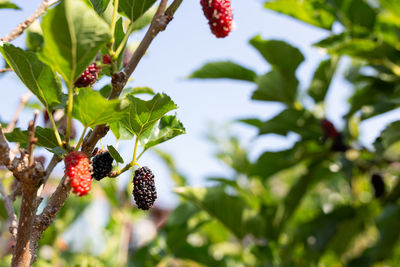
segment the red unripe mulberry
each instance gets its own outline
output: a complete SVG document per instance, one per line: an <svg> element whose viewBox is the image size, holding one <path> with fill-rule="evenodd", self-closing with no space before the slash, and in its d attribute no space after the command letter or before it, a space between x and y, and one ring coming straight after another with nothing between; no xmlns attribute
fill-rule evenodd
<svg viewBox="0 0 400 267"><path fill-rule="evenodd" d="M75 84L75 86L79 88L82 87L86 87L90 86L96 81L101 70L101 67L97 67L96 64L97 63L93 63L88 67L86 69L76 81Z"/></svg>
<svg viewBox="0 0 400 267"><path fill-rule="evenodd" d="M211 31L218 38L223 38L229 35L232 29L233 15L232 16L231 0L200 0L200 3L203 9L204 15L208 19Z"/></svg>
<svg viewBox="0 0 400 267"><path fill-rule="evenodd" d="M83 152L72 151L66 156L64 160L65 164L65 176L68 176L71 187L73 191L76 195L81 196L86 195L90 191L92 178L91 176L90 161L88 157Z"/></svg>

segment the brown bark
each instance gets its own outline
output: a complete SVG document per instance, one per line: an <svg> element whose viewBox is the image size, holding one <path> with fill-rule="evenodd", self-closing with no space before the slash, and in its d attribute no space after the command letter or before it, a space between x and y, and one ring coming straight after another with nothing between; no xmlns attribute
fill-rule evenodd
<svg viewBox="0 0 400 267"><path fill-rule="evenodd" d="M32 225L35 213L37 208L36 201L36 193L38 188L28 185L22 187L22 200L20 212L20 217L18 225L17 240L15 250L12 261L11 266L14 267L21 267L30 266L31 258L32 256L29 249L30 245L31 233L32 229Z"/></svg>

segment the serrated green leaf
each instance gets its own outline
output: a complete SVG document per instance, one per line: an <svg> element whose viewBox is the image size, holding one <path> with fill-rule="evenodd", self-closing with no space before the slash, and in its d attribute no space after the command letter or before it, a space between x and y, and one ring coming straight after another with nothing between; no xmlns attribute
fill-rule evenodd
<svg viewBox="0 0 400 267"><path fill-rule="evenodd" d="M214 62L208 63L199 69L193 72L188 78L212 79L233 79L247 81L254 82L257 75L255 72L240 65L230 61L224 61L220 62Z"/></svg>
<svg viewBox="0 0 400 267"><path fill-rule="evenodd" d="M27 52L10 44L6 43L0 47L0 50L6 60L21 80L26 86L41 102L47 109L51 109L55 106L61 103L61 83L56 75L49 66L40 61L34 52Z"/></svg>
<svg viewBox="0 0 400 267"><path fill-rule="evenodd" d="M139 1L125 0L120 0L118 9L120 13L129 19L133 22L140 18L156 1L157 0L143 0Z"/></svg>
<svg viewBox="0 0 400 267"><path fill-rule="evenodd" d="M312 81L310 86L308 90L308 94L313 98L316 103L324 101L326 95L330 86L331 81L335 73L338 61L338 57L332 57L328 59L321 62L316 70Z"/></svg>
<svg viewBox="0 0 400 267"><path fill-rule="evenodd" d="M21 8L15 4L11 2L8 0L0 0L0 9L11 9L20 10Z"/></svg>
<svg viewBox="0 0 400 267"><path fill-rule="evenodd" d="M330 30L335 20L335 17L323 7L319 1L310 0L306 1L298 0L276 0L265 3L264 7L286 15L290 16L307 23L324 29Z"/></svg>
<svg viewBox="0 0 400 267"><path fill-rule="evenodd" d="M171 139L181 134L185 134L185 129L182 123L174 116L163 116L160 120L156 122L152 128L142 134L140 138L140 145L144 146L146 150L161 143Z"/></svg>
<svg viewBox="0 0 400 267"><path fill-rule="evenodd" d="M35 145L46 148L51 149L52 149L59 146L58 145L57 139L54 133L54 130L49 128L43 128L39 126L38 125L35 129L35 137L39 139L38 140ZM15 142L25 146L28 144L29 138L29 133L27 130L21 131L21 129L19 128L15 128L12 132L4 134L9 142ZM61 139L65 138L60 134Z"/></svg>
<svg viewBox="0 0 400 267"><path fill-rule="evenodd" d="M108 100L102 97L100 93L89 88L81 88L79 95L74 96L72 116L78 120L86 127L91 127L102 124L108 124L120 120L125 116L127 111L125 106L119 99Z"/></svg>
<svg viewBox="0 0 400 267"><path fill-rule="evenodd" d="M119 153L112 145L108 145L107 148L110 154L115 161L119 163L124 163L124 161L120 154Z"/></svg>
<svg viewBox="0 0 400 267"><path fill-rule="evenodd" d="M300 51L300 50L296 48L285 42L276 40L264 40L259 36L255 36L250 40L250 44L259 51L262 56L274 67L285 73L289 73L293 74L297 68L304 59L304 57Z"/></svg>
<svg viewBox="0 0 400 267"><path fill-rule="evenodd" d="M296 77L292 75L286 75L278 70L273 70L262 76L257 77L256 82L258 86L257 90L253 92L252 99L256 100L269 101L277 101L285 103L291 106L294 102L296 100L297 94L298 81Z"/></svg>
<svg viewBox="0 0 400 267"><path fill-rule="evenodd" d="M146 101L135 97L131 95L127 95L127 98L130 102L129 111L129 115L125 117L121 120L122 125L133 134L140 137L143 133L154 125L165 114L170 111L177 108L177 107L170 97L165 94L157 94L150 100Z"/></svg>
<svg viewBox="0 0 400 267"><path fill-rule="evenodd" d="M146 87L126 87L128 88L124 88L121 94L121 96L129 95L144 94L154 95L155 93L152 88Z"/></svg>
<svg viewBox="0 0 400 267"><path fill-rule="evenodd" d="M97 13L85 2L81 0L65 0L49 11L43 18L42 27L45 44L41 54L41 58L55 69L63 77L67 84L73 84L80 75L93 60L96 54L104 43L110 40L111 36L109 27L105 21L99 17Z"/></svg>

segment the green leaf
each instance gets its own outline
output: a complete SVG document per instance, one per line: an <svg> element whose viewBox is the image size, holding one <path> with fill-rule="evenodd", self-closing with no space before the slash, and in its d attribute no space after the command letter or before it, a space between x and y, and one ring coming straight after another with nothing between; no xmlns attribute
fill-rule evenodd
<svg viewBox="0 0 400 267"><path fill-rule="evenodd" d="M130 102L129 111L129 115L125 117L121 120L122 125L133 134L140 137L143 133L154 125L163 115L172 110L178 108L171 99L170 97L165 94L157 94L150 100L146 101L135 97L131 95L127 95L127 98Z"/></svg>
<svg viewBox="0 0 400 267"><path fill-rule="evenodd" d="M130 132L120 121L117 121L110 124L110 128L117 140L130 140L134 138L136 136Z"/></svg>
<svg viewBox="0 0 400 267"><path fill-rule="evenodd" d="M390 147L391 145L400 141L400 121L395 121L388 125L385 130L383 130L380 136L380 137L382 140L383 145L386 149Z"/></svg>
<svg viewBox="0 0 400 267"><path fill-rule="evenodd" d="M256 119L245 119L240 121L254 126L258 128L260 135L264 134L268 134L272 133L285 136L290 132L295 132L302 136L303 140L308 139L313 139L318 140L322 133L320 125L319 120L314 117L311 113L305 110L299 110L291 108L284 110L280 113L271 119L264 122Z"/></svg>
<svg viewBox="0 0 400 267"><path fill-rule="evenodd" d="M142 29L150 24L156 12L157 8L153 7L146 11L140 18L136 20L133 26L133 31L138 31Z"/></svg>
<svg viewBox="0 0 400 267"><path fill-rule="evenodd" d="M260 218L255 210L251 210L240 197L228 195L220 188L183 187L177 187L174 191L196 205L201 209L207 212L211 216L215 218L234 234L239 238L243 238L248 233L252 233L259 236L263 228L262 226L264 222L262 220L258 221L258 225L252 224L256 218L260 219Z"/></svg>
<svg viewBox="0 0 400 267"><path fill-rule="evenodd" d="M307 1L298 0L290 1L290 3L286 0L276 0L269 2L265 3L264 7L297 19L309 24L325 29L330 30L335 20L335 18L331 13L324 9L320 2L320 1L309 0Z"/></svg>
<svg viewBox="0 0 400 267"><path fill-rule="evenodd" d="M303 160L310 157L317 157L323 155L325 149L320 144L314 141L301 142L300 140L293 148L285 150L273 152L268 151L263 153L258 159L256 163L252 166L251 173L252 175L259 176L265 179L278 172L285 169L292 167L296 165Z"/></svg>
<svg viewBox="0 0 400 267"><path fill-rule="evenodd" d="M15 4L11 2L8 0L0 0L0 9L11 9L20 10L21 8Z"/></svg>
<svg viewBox="0 0 400 267"><path fill-rule="evenodd" d="M5 136L8 141L11 142L19 143L22 147L26 147L27 142L28 144L29 136L28 131L21 131L21 129L19 128L15 128L12 132L8 133L5 133Z"/></svg>
<svg viewBox="0 0 400 267"><path fill-rule="evenodd" d="M35 145L42 147L49 148L47 149L52 149L59 146L53 129L47 128L43 128L39 126L38 125L35 129L35 137L39 139ZM28 143L29 139L29 133L27 130L23 131L22 132L20 128L15 128L12 132L4 134L9 142L15 142L20 144L25 147ZM63 139L63 135L60 135L62 140Z"/></svg>
<svg viewBox="0 0 400 267"><path fill-rule="evenodd" d="M98 14L100 15L104 14L103 13L106 9L110 1L111 0L90 0L91 4L92 2L93 7Z"/></svg>
<svg viewBox="0 0 400 267"><path fill-rule="evenodd" d="M396 0L379 0L379 1L386 10L396 16L400 22L400 2Z"/></svg>
<svg viewBox="0 0 400 267"><path fill-rule="evenodd" d="M124 163L124 161L120 154L119 153L112 145L108 145L107 147L110 154L115 161L116 159L116 162L120 163Z"/></svg>
<svg viewBox="0 0 400 267"><path fill-rule="evenodd" d="M44 42L43 35L40 25L40 24L37 20L30 25L25 32L26 33L26 37L25 42L27 50L37 52L41 50L43 46Z"/></svg>
<svg viewBox="0 0 400 267"><path fill-rule="evenodd" d="M121 94L121 96L128 95L128 94L131 95L142 94L155 95L155 93L152 88L146 87L128 87L124 88Z"/></svg>
<svg viewBox="0 0 400 267"><path fill-rule="evenodd" d="M328 59L321 62L315 72L313 79L309 88L308 93L314 100L317 103L324 101L325 97L327 93L332 79L336 70L337 65L339 57L332 57Z"/></svg>
<svg viewBox="0 0 400 267"><path fill-rule="evenodd" d="M285 42L276 40L264 40L259 36L255 36L250 40L250 44L259 51L262 56L275 68L279 69L283 72L293 74L297 68L304 59L304 57L300 51L296 48L292 46Z"/></svg>
<svg viewBox="0 0 400 267"><path fill-rule="evenodd" d="M121 14L128 18L133 22L137 20L139 18L157 1L155 0L143 0L139 1L125 0L120 0L118 9Z"/></svg>
<svg viewBox="0 0 400 267"><path fill-rule="evenodd" d="M51 109L55 106L61 103L61 83L56 75L49 66L40 61L34 52L27 52L10 44L6 43L0 48L1 52L8 63L10 65L21 80L27 87L41 102L47 109Z"/></svg>
<svg viewBox="0 0 400 267"><path fill-rule="evenodd" d="M98 91L94 91L89 88L81 88L79 95L74 96L72 116L78 120L86 127L91 127L102 124L108 124L122 119L126 114L126 105L121 101L117 99L109 100L105 99Z"/></svg>
<svg viewBox="0 0 400 267"><path fill-rule="evenodd" d="M41 57L63 77L67 84L73 84L80 75L93 60L96 54L99 50L111 37L109 26L104 20L100 18L94 10L85 2L81 0L64 0L54 8L48 11L43 18L42 27L45 43Z"/></svg>
<svg viewBox="0 0 400 267"><path fill-rule="evenodd" d="M381 60L385 59L389 55L393 57L394 60L399 58L397 51L391 46L383 42L376 42L376 40L363 38L354 38L347 33L342 33L338 35L333 35L312 45L326 49L328 53L332 54L341 55L346 55L357 58L368 60Z"/></svg>
<svg viewBox="0 0 400 267"><path fill-rule="evenodd" d="M272 70L266 74L258 77L256 80L258 86L257 90L253 92L252 99L256 100L269 101L277 101L285 103L291 106L296 99L297 93L298 82L297 78L293 75L286 75L281 72L277 70Z"/></svg>
<svg viewBox="0 0 400 267"><path fill-rule="evenodd" d="M314 217L311 221L298 225L298 229L295 234L293 238L297 241L301 241L305 246L308 259L319 259L324 253L330 244L330 243L340 232L342 224L350 222L354 219L356 215L356 211L353 207L347 206L343 206L337 208L333 211L327 214L322 213ZM315 242L310 243L306 240L311 236L315 238ZM343 243L342 246L346 246L346 243Z"/></svg>
<svg viewBox="0 0 400 267"><path fill-rule="evenodd" d="M364 0L349 0L345 1L341 0L332 0L327 3L330 7L334 13L338 21L340 21L345 27L353 30L354 31L359 31L372 30L374 26L376 18L376 11Z"/></svg>
<svg viewBox="0 0 400 267"><path fill-rule="evenodd" d="M152 128L142 134L140 138L140 143L146 150L152 147L169 140L177 136L185 133L185 129L182 123L177 119L175 115L173 116L163 116L160 120L156 122Z"/></svg>
<svg viewBox="0 0 400 267"><path fill-rule="evenodd" d="M199 69L193 72L188 78L212 79L233 79L247 81L254 82L257 75L255 72L240 65L230 61L225 61L221 62L216 62L208 63Z"/></svg>

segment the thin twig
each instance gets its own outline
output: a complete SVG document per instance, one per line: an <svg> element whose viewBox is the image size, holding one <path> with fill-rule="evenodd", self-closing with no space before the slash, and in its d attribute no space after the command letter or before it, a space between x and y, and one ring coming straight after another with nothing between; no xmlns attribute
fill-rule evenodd
<svg viewBox="0 0 400 267"><path fill-rule="evenodd" d="M5 129L5 131L6 133L11 132L13 131L19 118L21 112L32 95L32 93L30 92L28 92L26 93L20 97L20 102L18 107L14 115L12 120L7 126Z"/></svg>
<svg viewBox="0 0 400 267"><path fill-rule="evenodd" d="M29 157L28 164L30 168L32 168L34 164L34 152L33 154L34 145L37 141L37 139L35 136L35 126L38 114L38 111L35 111L33 120L29 122L28 130L29 132L29 138L28 153Z"/></svg>
<svg viewBox="0 0 400 267"><path fill-rule="evenodd" d="M34 12L31 16L28 17L25 21L21 23L8 34L4 37L0 39L0 41L9 42L10 42L22 34L26 28L27 28L44 13L45 13L48 8L60 1L61 0L44 0Z"/></svg>
<svg viewBox="0 0 400 267"><path fill-rule="evenodd" d="M18 229L17 217L14 210L13 206L13 202L11 198L6 193L1 181L0 182L0 193L4 202L5 207L7 211L8 216L10 221L9 226L9 230L14 240L15 241L16 241L17 235L17 227Z"/></svg>
<svg viewBox="0 0 400 267"><path fill-rule="evenodd" d="M12 71L12 68L2 68L1 70L0 68L0 73Z"/></svg>

